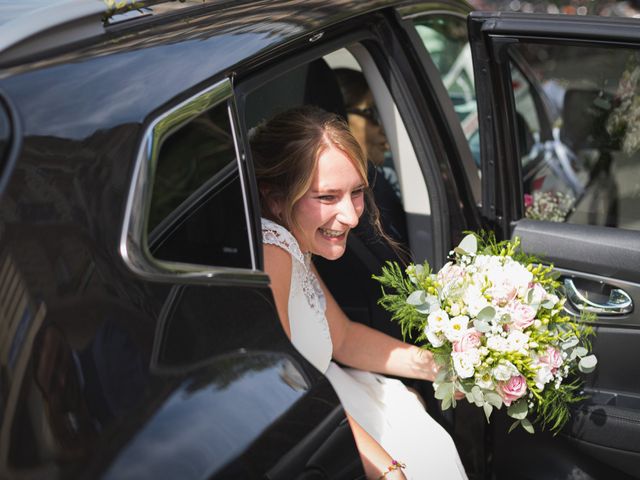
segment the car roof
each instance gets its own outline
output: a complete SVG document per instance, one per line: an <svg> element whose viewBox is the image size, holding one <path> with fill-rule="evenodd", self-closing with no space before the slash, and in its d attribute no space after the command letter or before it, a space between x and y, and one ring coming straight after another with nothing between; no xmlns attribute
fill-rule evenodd
<svg viewBox="0 0 640 480"><path fill-rule="evenodd" d="M257 1L242 0L22 0L18 2L0 4L0 27L3 33L0 37L0 66L9 66L27 62L39 58L55 56L56 51L67 51L74 46L99 43L107 36L112 37L115 31L141 25L194 17L212 11L225 12L226 20L240 26L255 24L284 24L287 28L280 28L276 40L265 34L265 46L287 40L330 25L355 15L393 5L412 5L420 2L408 0L264 0ZM465 5L464 1L449 0L450 5ZM217 27L224 29L225 25L218 22Z"/></svg>

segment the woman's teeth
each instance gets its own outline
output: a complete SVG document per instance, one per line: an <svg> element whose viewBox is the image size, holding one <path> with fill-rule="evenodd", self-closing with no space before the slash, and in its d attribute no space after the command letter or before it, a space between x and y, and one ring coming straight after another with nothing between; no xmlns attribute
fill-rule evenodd
<svg viewBox="0 0 640 480"><path fill-rule="evenodd" d="M342 236L345 232L326 229L320 229L321 233L326 236L333 238L336 238Z"/></svg>

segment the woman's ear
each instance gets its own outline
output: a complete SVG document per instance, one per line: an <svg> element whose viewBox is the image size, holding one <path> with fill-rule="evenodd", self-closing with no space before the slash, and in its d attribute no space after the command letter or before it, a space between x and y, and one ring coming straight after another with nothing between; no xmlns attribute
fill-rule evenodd
<svg viewBox="0 0 640 480"><path fill-rule="evenodd" d="M265 204L266 210L272 215L277 218L279 218L283 210L282 201L282 196L276 193L273 188L268 185L261 185L259 188L261 195L262 200Z"/></svg>

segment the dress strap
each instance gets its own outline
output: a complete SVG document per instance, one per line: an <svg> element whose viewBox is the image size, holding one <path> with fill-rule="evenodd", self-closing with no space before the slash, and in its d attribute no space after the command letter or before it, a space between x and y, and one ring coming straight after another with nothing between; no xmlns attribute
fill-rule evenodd
<svg viewBox="0 0 640 480"><path fill-rule="evenodd" d="M326 299L321 287L316 276L311 269L311 254L303 254L296 239L291 232L281 225L266 218L261 218L263 243L275 245L285 250L295 259L301 264L300 269L294 268L294 276L300 282L302 290L311 307L320 314L323 315L326 308Z"/></svg>
<svg viewBox="0 0 640 480"><path fill-rule="evenodd" d="M293 256L292 257L304 265L306 265L305 257L302 252L296 239L284 226L265 218L261 218L262 234L263 243L275 245L283 249Z"/></svg>

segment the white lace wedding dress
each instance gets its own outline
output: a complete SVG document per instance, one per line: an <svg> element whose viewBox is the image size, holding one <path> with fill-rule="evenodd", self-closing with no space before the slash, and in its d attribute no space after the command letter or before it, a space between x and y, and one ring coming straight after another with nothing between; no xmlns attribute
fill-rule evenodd
<svg viewBox="0 0 640 480"><path fill-rule="evenodd" d="M332 343L325 313L325 298L317 279L310 267L311 255L302 253L296 240L290 232L280 225L262 218L263 243L275 245L287 251L292 256L292 273L288 309L292 343L308 361L326 375L339 397L346 411L396 459L406 464L405 475L410 479L427 479L442 480L467 478L452 439L444 429L428 415L416 396L406 389L402 382L374 373L341 367L332 362Z"/></svg>

